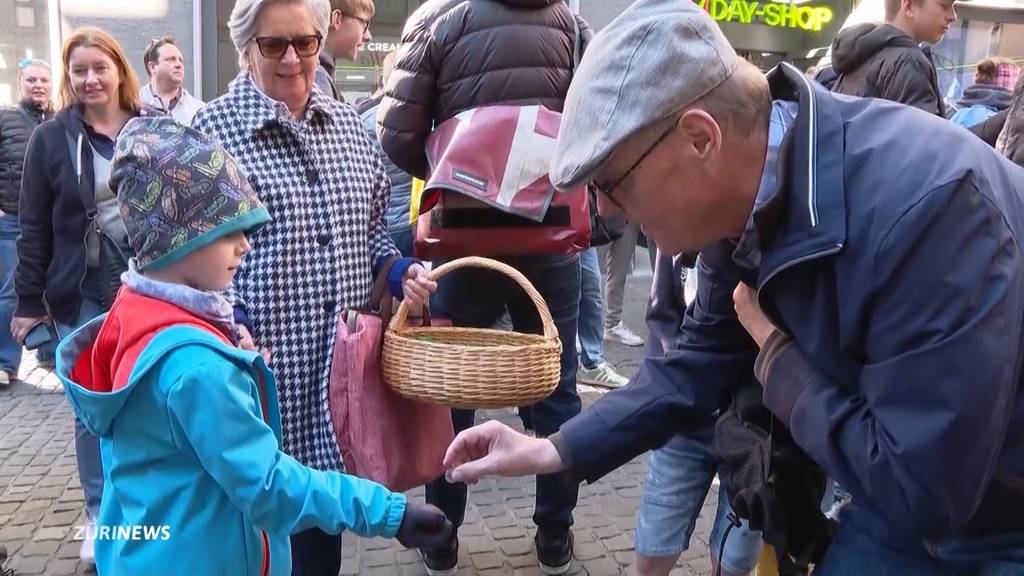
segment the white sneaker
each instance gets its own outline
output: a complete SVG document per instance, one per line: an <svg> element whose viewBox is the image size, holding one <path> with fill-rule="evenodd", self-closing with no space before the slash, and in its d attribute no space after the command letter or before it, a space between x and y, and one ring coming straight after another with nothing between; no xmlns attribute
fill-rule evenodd
<svg viewBox="0 0 1024 576"><path fill-rule="evenodd" d="M95 565L95 540L97 529L96 520L91 518L86 513L86 523L84 535L80 551L80 560L84 563Z"/></svg>
<svg viewBox="0 0 1024 576"><path fill-rule="evenodd" d="M578 382L588 385L596 386L613 389L625 386L629 381L629 379L619 374L609 362L604 362L592 369L588 369L582 366L579 369L577 378Z"/></svg>
<svg viewBox="0 0 1024 576"><path fill-rule="evenodd" d="M604 331L604 340L615 342L632 347L638 347L644 345L644 339L628 328L624 323L621 322L613 327Z"/></svg>
<svg viewBox="0 0 1024 576"><path fill-rule="evenodd" d="M0 370L0 387L4 387L8 386L12 383L13 379L11 374L5 370Z"/></svg>

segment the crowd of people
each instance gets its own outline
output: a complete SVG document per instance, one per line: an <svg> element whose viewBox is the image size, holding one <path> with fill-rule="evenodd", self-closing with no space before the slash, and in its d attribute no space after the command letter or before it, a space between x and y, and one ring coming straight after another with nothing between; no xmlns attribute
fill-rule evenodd
<svg viewBox="0 0 1024 576"><path fill-rule="evenodd" d="M335 59L356 60L375 12L372 0L236 0L228 25L241 70L224 94L206 104L186 91L183 52L173 37L155 38L141 56L149 81L141 84L117 40L100 28L80 27L65 39L57 68L37 59L19 62L19 104L0 113L0 325L0 387L17 380L24 344L58 373L75 414L75 445L88 525L80 556L104 573L234 573L336 575L342 559L340 531L393 538L420 551L428 575L450 576L459 570L459 536L471 483L491 475L536 475L535 540L538 567L547 575L571 570L577 486L652 450L636 529L637 575L667 575L689 543L715 474L723 481L708 551L716 573L750 575L766 542L774 547L781 574L855 574L1024 574L1024 387L1020 364L1024 318L1024 74L1013 59L987 57L958 101L944 100L929 50L957 19L952 0L886 0L886 22L846 28L834 39L831 65L805 72L784 63L766 74L738 57L710 17L690 2L637 0L598 34L562 0L430 0L409 17L399 50L385 57L379 90L361 102L347 103L333 82ZM414 179L430 179L427 141L434 129L464 112L498 104L539 105L563 114L549 179L561 191L588 186L612 235L578 252L513 254L499 258L525 274L547 303L562 343L558 385L548 398L517 410L530 436L453 408L456 437L443 464L448 473L426 485L426 504L346 473L327 402L338 317L366 305L376 278L384 278L391 293L458 326L542 331L531 302L512 281L494 272L465 268L434 282L414 252ZM622 318L624 288L638 245L645 243L654 275L645 342ZM171 542L96 539L98 526L171 525ZM639 372L629 379L605 358L605 341L647 348ZM583 411L577 382L613 390ZM180 543L222 542L217 554L182 557ZM55 107L51 75L61 77Z"/></svg>

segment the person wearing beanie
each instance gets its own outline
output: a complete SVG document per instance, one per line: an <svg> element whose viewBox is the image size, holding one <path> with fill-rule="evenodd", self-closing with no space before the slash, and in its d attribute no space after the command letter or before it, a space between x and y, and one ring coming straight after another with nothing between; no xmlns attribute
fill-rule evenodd
<svg viewBox="0 0 1024 576"><path fill-rule="evenodd" d="M234 159L208 137L167 117L130 120L117 140L110 181L116 192L129 240L136 253L110 312L77 330L58 347L57 371L74 411L88 429L100 438L106 485L96 535L96 565L100 574L291 574L290 535L314 526L334 534L346 529L362 536L394 537L408 547L431 547L447 541L453 529L439 509L415 503L371 481L306 467L282 452L279 407L274 378L259 353L240 349L232 307L222 295L250 247L246 236L271 219Z"/></svg>

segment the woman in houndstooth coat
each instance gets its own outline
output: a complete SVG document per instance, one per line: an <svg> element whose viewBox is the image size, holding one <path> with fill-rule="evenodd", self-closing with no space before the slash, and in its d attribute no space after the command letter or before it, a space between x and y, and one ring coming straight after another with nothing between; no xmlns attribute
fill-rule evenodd
<svg viewBox="0 0 1024 576"><path fill-rule="evenodd" d="M304 464L323 470L342 470L342 463L329 415L327 393L337 319L341 310L366 306L376 270L397 251L389 237L385 218L389 195L389 180L377 149L368 138L356 111L319 91L313 84L321 38L326 36L326 22L314 16L316 0L297 3L269 3L239 0L229 24L244 69L231 83L227 93L212 102L194 118L193 126L215 138L243 167L252 186L270 212L272 221L250 237L252 251L238 270L232 290L243 347L257 345L267 352L278 382L284 451ZM432 287L421 265L404 258L391 270L391 290L420 303Z"/></svg>

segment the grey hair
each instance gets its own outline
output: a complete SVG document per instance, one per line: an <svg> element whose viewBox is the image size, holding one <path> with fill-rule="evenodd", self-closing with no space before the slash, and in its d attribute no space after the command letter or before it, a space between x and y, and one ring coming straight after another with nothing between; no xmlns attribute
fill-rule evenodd
<svg viewBox="0 0 1024 576"><path fill-rule="evenodd" d="M325 41L328 34L331 9L328 0L237 0L228 21L228 26L230 35L239 57L239 66L245 69L245 55L251 44L256 34L258 17L263 8L268 5L284 1L305 2L312 10L314 17L314 28Z"/></svg>

